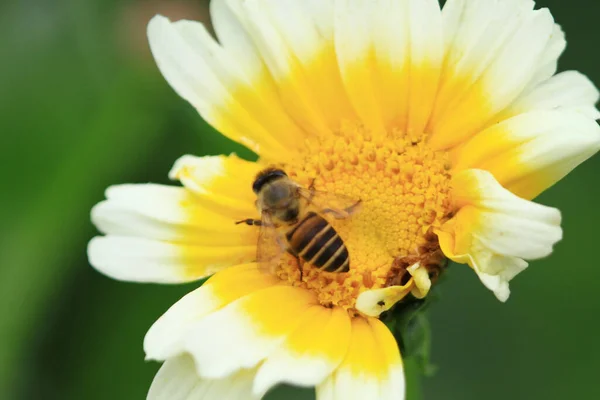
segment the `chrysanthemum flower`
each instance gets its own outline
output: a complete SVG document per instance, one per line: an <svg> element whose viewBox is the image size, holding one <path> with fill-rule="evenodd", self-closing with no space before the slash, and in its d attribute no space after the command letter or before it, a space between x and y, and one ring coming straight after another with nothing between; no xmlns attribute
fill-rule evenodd
<svg viewBox="0 0 600 400"><path fill-rule="evenodd" d="M532 0L448 0L442 11L435 0L212 0L211 10L217 41L199 23L155 17L148 26L150 45L158 66L170 85L219 131L260 155L256 163L233 156L181 157L169 174L184 186L124 185L109 188L103 201L92 212L93 221L106 236L94 238L88 247L91 262L98 270L117 279L143 282L180 283L215 275L168 310L149 330L144 343L147 359L166 360L149 391L150 399L259 398L278 382L316 387L317 399L401 399L404 395L403 367L398 345L378 315L408 296L425 297L445 258L469 265L502 302L509 296L508 282L528 265L526 261L547 256L562 235L560 211L530 201L600 149L596 88L587 78L573 70L554 75L566 39L547 9L535 10ZM286 253L274 275L261 272L256 265L258 227L234 224L240 219L260 218L251 186L258 171L273 164L283 169L298 184L362 201L361 210L350 218L330 221L346 244L352 262L348 273L326 273L304 264L302 274L297 259Z"/></svg>

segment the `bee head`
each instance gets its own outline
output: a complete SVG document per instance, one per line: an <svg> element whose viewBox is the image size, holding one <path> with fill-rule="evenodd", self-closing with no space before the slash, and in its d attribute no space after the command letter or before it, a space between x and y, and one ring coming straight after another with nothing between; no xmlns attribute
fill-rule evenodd
<svg viewBox="0 0 600 400"><path fill-rule="evenodd" d="M283 170L274 168L269 168L260 172L256 177L253 184L252 188L255 194L258 194L265 185L274 181L288 176Z"/></svg>

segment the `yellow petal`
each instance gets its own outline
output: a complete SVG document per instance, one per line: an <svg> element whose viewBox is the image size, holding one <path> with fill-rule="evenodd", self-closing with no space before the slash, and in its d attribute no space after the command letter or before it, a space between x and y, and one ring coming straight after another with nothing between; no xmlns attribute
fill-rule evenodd
<svg viewBox="0 0 600 400"><path fill-rule="evenodd" d="M252 217L258 217L258 212L255 206L256 195L252 192L252 184L257 173L264 167L254 162L246 161L234 155L228 156L210 156L198 157L186 155L178 159L169 173L169 177L180 182L197 196L197 200L204 206L216 212L230 216L232 221Z"/></svg>
<svg viewBox="0 0 600 400"><path fill-rule="evenodd" d="M377 317L383 312L388 310L396 303L401 300L410 293L413 286L413 281L411 278L404 286L396 285L378 289L367 290L359 295L356 302L356 308L362 313L368 316Z"/></svg>
<svg viewBox="0 0 600 400"><path fill-rule="evenodd" d="M420 299L424 298L428 294L431 287L431 281L427 269L418 263L417 263L407 268L408 272L413 276L414 285L411 291L414 297Z"/></svg>

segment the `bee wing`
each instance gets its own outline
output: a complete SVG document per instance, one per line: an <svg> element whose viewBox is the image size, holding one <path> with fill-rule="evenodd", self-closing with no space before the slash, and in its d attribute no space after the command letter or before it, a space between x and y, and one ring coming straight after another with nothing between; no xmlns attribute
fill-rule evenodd
<svg viewBox="0 0 600 400"><path fill-rule="evenodd" d="M329 192L299 187L298 192L301 197L305 199L307 205L316 208L319 213L332 215L335 219L344 219L359 211L361 202L361 200L342 195Z"/></svg>
<svg viewBox="0 0 600 400"><path fill-rule="evenodd" d="M263 211L262 216L257 248L257 261L261 270L269 273L274 274L283 254L286 250L287 246L280 234L277 230L269 214Z"/></svg>

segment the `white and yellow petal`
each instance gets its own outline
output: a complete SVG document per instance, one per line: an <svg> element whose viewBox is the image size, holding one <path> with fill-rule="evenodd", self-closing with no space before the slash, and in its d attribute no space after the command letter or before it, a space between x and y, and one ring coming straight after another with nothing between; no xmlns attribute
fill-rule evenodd
<svg viewBox="0 0 600 400"><path fill-rule="evenodd" d="M372 318L368 320L361 318L354 318L352 322L352 327L350 343L346 356L336 371L327 379L317 387L317 400L357 400L361 399L400 400L404 399L405 393L405 385L402 362L397 344L389 329L379 320Z"/></svg>
<svg viewBox="0 0 600 400"><path fill-rule="evenodd" d="M209 378L220 378L228 375L241 368L253 368L270 354L298 327L310 320L317 312L315 294L302 288L287 286L274 286L253 293L234 301L221 309L202 318L191 327L184 342L184 350L194 357L198 372L201 376Z"/></svg>
<svg viewBox="0 0 600 400"><path fill-rule="evenodd" d="M440 85L433 114L428 127L431 134L430 144L435 149L445 149L459 144L473 135L513 102L533 81L539 79L540 71L548 65L550 56L556 56L556 33L553 18L547 9L533 10L534 1L522 0L499 1L491 0L474 1L462 0L449 0L443 8L443 28L446 50Z"/></svg>
<svg viewBox="0 0 600 400"><path fill-rule="evenodd" d="M383 135L392 128L412 132L422 132L429 118L437 88L443 54L443 44L441 28L441 14L438 2L434 0L381 1L375 5L369 0L341 0L335 2L335 44L344 86L362 122L376 134Z"/></svg>
<svg viewBox="0 0 600 400"><path fill-rule="evenodd" d="M224 267L250 261L256 257L257 230L235 224L236 220L258 216L252 204L242 200L250 198L250 190L246 175L257 170L254 163L245 162L234 157L194 158L187 156L176 164L179 178L197 190L149 184L111 186L106 192L107 199L92 208L92 221L105 236L98 236L91 241L88 248L90 263L101 272L116 279L146 282L175 283L197 280L210 275ZM223 205L219 207L212 196L211 192L218 192ZM203 168L194 169L184 160L192 160ZM221 187L229 187L226 192Z"/></svg>
<svg viewBox="0 0 600 400"><path fill-rule="evenodd" d="M144 340L144 349L147 359L158 360L164 360L178 355L183 352L186 337L195 324L208 315L224 307L234 301L250 294L275 285L278 281L273 276L261 272L255 263L235 266L225 269L212 277L201 287L183 297L152 325Z"/></svg>
<svg viewBox="0 0 600 400"><path fill-rule="evenodd" d="M198 280L211 275L222 269L238 262L250 261L256 257L255 245L230 245L220 247L201 245L176 244L140 238L110 235L102 237L96 237L91 240L88 247L88 256L92 266L104 274L114 279L138 282L148 282L168 284L175 283L183 283Z"/></svg>
<svg viewBox="0 0 600 400"><path fill-rule="evenodd" d="M455 173L464 169L475 168L490 171L503 186L523 198L532 199L551 186L600 149L600 128L596 122L583 113L573 109L566 108L559 110L539 110L521 114L490 127L482 132L453 152Z"/></svg>
<svg viewBox="0 0 600 400"><path fill-rule="evenodd" d="M148 35L151 49L158 66L165 78L178 94L192 104L207 121L225 135L266 157L275 157L288 148L295 148L302 144L304 134L277 101L277 93L271 77L258 56L252 56L251 46L240 54L247 62L239 62L234 53L215 41L202 24L185 20L172 23L165 17L155 16L148 25ZM235 31L241 28L225 14L217 13L218 16L225 15L222 20L216 19L215 24L221 32L229 30L223 24L234 23L229 29ZM231 33L225 35L230 40L225 44L236 50L246 44L244 36L239 36L234 42Z"/></svg>
<svg viewBox="0 0 600 400"><path fill-rule="evenodd" d="M553 245L562 238L562 231L560 227L561 217L560 212L556 209L540 205L520 198L501 186L489 172L481 170L466 170L455 175L452 180L454 202L458 210L456 214L437 231L441 248L445 255L455 261L469 264L476 272L484 283L501 301L505 301L509 295L508 281L528 265L523 259L538 259L551 254Z"/></svg>
<svg viewBox="0 0 600 400"><path fill-rule="evenodd" d="M227 376L242 368L254 368L283 343L292 332L318 315L320 310L313 293L304 289L277 284L276 278L259 270L255 264L229 268L215 275L207 283L178 302L154 324L145 338L144 345L147 358L161 360L186 352L192 355L196 363L198 374L204 378L219 379Z"/></svg>
<svg viewBox="0 0 600 400"><path fill-rule="evenodd" d="M351 323L347 311L341 308L335 308L331 309L316 305L310 319L305 319L301 325L287 337L280 347L267 357L258 370L254 384L254 393L258 395L264 394L272 387L279 383L286 383L305 387L316 386L325 380L340 364L347 353L351 335Z"/></svg>
<svg viewBox="0 0 600 400"><path fill-rule="evenodd" d="M253 0L249 1L229 0L230 8L238 10L238 18L245 26L257 47L277 85L281 101L289 115L307 132L312 135L325 137L339 129L342 119L354 119L354 112L346 96L342 85L333 42L333 1L326 1L318 3L314 1L300 2L292 0Z"/></svg>
<svg viewBox="0 0 600 400"><path fill-rule="evenodd" d="M202 379L197 375L192 357L186 354L166 360L156 375L153 381L146 400L177 400L240 399L257 400L261 397L252 395L252 385L255 374L255 370L241 370L230 376L220 379Z"/></svg>

